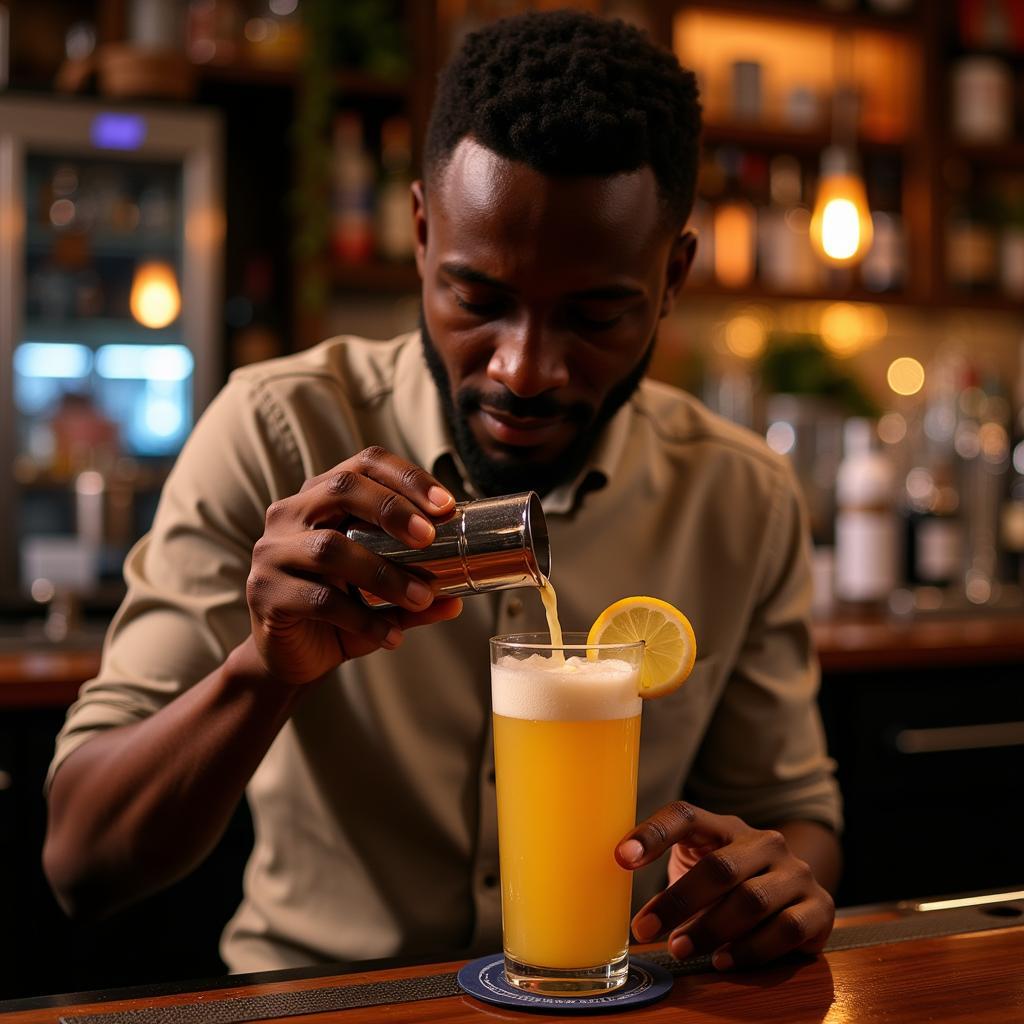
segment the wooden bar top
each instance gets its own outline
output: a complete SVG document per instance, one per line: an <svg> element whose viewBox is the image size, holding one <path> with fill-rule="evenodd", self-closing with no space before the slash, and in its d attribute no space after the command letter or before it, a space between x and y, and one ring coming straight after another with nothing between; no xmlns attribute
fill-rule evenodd
<svg viewBox="0 0 1024 1024"><path fill-rule="evenodd" d="M739 1021L786 1024L863 1024L886 1020L908 1023L964 1021L976 1024L1003 1024L1024 1019L1024 925L1005 929L910 941L830 953L814 960L743 973L689 975L677 978L672 991L662 1002L621 1015L635 1024L706 1024ZM411 978L455 970L462 965L451 963L238 985L211 990L121 999L116 991L94 994L88 1002L53 1000L49 1006L0 1012L2 1024L55 1024L63 1016L211 1002L221 999ZM421 1024L432 1021L460 1024L489 1021L558 1022L568 1018L545 1014L519 1013L482 1004L467 995L267 1020L269 1024ZM603 1014L600 1019L619 1019L618 1015Z"/></svg>
<svg viewBox="0 0 1024 1024"><path fill-rule="evenodd" d="M854 619L839 618L814 622L813 635L824 673L837 674L886 669L1024 663L1024 614L995 615L928 620ZM48 650L35 646L25 650L9 649L0 652L0 710L20 708L66 707L75 700L79 686L99 671L100 655L98 641L80 648L65 647Z"/></svg>
<svg viewBox="0 0 1024 1024"><path fill-rule="evenodd" d="M54 708L65 708L75 701L80 685L98 673L100 662L100 649L96 647L89 649L68 649L12 651L0 652L0 710Z"/></svg>
<svg viewBox="0 0 1024 1024"><path fill-rule="evenodd" d="M860 620L838 618L816 622L812 630L824 674L902 668L922 668L940 666L962 666L1005 663L1024 663L1024 613L993 613L984 615L929 619L907 620L884 618Z"/></svg>

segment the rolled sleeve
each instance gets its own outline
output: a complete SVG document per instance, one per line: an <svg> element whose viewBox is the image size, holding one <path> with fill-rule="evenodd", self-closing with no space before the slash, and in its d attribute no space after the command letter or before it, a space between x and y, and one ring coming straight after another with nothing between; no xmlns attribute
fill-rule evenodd
<svg viewBox="0 0 1024 1024"><path fill-rule="evenodd" d="M127 594L108 631L98 676L84 684L58 736L45 787L70 753L98 731L130 724L151 715L215 669L250 630L244 590L255 542L262 534L266 507L275 500L298 489L302 479L301 463L286 428L267 394L243 377L233 378L199 419L165 484L151 530L133 547L124 565Z"/></svg>
<svg viewBox="0 0 1024 1024"><path fill-rule="evenodd" d="M827 756L824 732L817 704L819 673L810 631L811 584L809 531L794 480L788 470L780 472L758 570L760 599L753 612L746 635L689 776L686 792L697 803L721 813L735 814L756 827L774 826L790 820L814 820L839 832L842 824L841 799L834 775L835 763Z"/></svg>

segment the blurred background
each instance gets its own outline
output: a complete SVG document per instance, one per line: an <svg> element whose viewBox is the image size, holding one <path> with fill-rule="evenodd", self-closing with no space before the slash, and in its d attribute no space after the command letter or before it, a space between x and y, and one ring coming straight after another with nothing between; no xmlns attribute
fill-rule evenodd
<svg viewBox="0 0 1024 1024"><path fill-rule="evenodd" d="M385 338L415 326L419 305L409 211L437 71L469 30L520 9L573 6L640 24L699 75L705 113L693 274L661 334L652 374L689 390L793 460L806 496L815 541L816 635L823 663L822 708L847 805L845 904L1020 883L1014 844L999 841L1024 797L1024 598L1024 0L599 0L551 3L508 0L1 0L0 5L0 911L0 997L220 973L216 935L237 902L251 826L243 806L220 848L190 880L101 926L69 925L50 897L37 862L46 817L40 787L64 710L96 668L102 633L123 592L119 569L127 548L148 527L164 476L198 415L235 366L301 349L339 332Z"/></svg>

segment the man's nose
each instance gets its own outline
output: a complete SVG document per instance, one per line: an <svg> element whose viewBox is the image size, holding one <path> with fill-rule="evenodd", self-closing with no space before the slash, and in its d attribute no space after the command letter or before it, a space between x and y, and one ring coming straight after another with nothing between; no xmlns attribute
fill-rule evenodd
<svg viewBox="0 0 1024 1024"><path fill-rule="evenodd" d="M566 385L570 379L566 359L565 342L558 332L538 318L524 318L522 322L502 331L488 364L487 373L489 378L503 385L518 397L532 397Z"/></svg>

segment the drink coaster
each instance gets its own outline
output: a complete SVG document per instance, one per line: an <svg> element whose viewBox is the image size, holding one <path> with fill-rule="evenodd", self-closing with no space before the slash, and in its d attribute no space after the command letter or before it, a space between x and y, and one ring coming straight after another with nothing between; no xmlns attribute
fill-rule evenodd
<svg viewBox="0 0 1024 1024"><path fill-rule="evenodd" d="M641 958L631 957L627 981L622 987L607 994L576 997L570 996L544 996L522 990L510 984L505 977L504 956L491 954L468 963L458 971L458 982L464 992L482 1001L498 1006L536 1012L574 1014L587 1014L622 1011L649 1005L663 998L672 989L673 977L665 968Z"/></svg>

